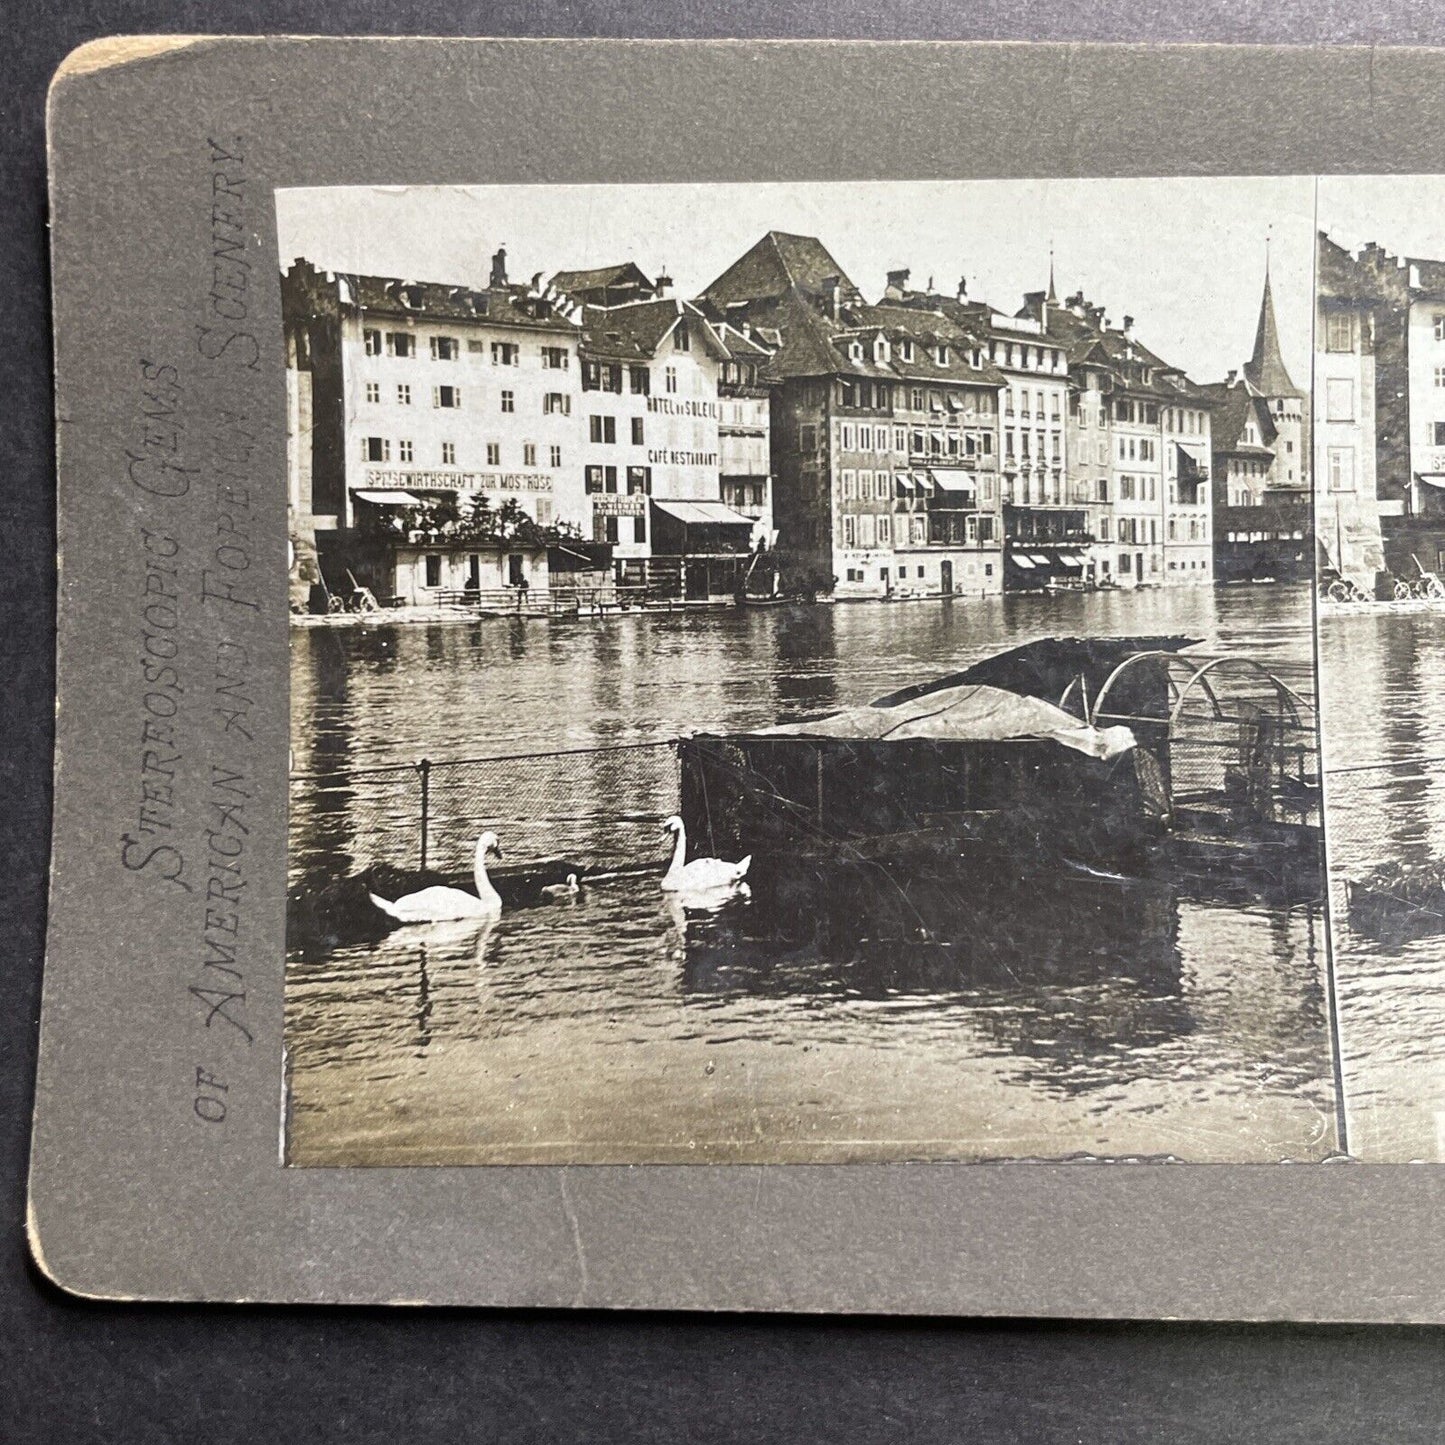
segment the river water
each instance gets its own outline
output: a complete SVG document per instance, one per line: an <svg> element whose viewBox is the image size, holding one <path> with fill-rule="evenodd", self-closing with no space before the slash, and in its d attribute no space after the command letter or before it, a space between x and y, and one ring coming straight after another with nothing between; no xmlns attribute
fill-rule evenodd
<svg viewBox="0 0 1445 1445"><path fill-rule="evenodd" d="M1445 1160L1445 938L1433 931L1411 937L1411 930L1351 928L1342 883L1392 861L1414 866L1445 863L1445 616L1423 612L1404 614L1365 610L1359 615L1322 618L1320 633L1321 702L1325 744L1327 824L1339 1012L1351 1153L1370 1161Z"/></svg>
<svg viewBox="0 0 1445 1445"><path fill-rule="evenodd" d="M494 765L479 795L447 794L433 774L433 865L460 871L481 825L496 829L511 860L557 851L625 865L568 900L510 909L490 928L403 929L378 939L293 950L288 963L289 1159L296 1164L783 1161L1107 1157L1236 1161L1319 1160L1336 1147L1325 977L1325 919L1318 903L1222 898L1172 879L1031 876L1027 865L979 880L881 879L863 871L799 879L785 865L753 879L754 895L715 914L683 913L656 887L666 844L656 825L670 805L659 748L555 762ZM294 630L291 880L304 888L379 863L415 864L415 774L368 774L393 763L663 742L684 730L754 728L868 700L1042 635L1187 634L1211 649L1252 653L1300 683L1312 658L1307 589L1254 587L616 617L600 621L493 620L451 624Z"/></svg>

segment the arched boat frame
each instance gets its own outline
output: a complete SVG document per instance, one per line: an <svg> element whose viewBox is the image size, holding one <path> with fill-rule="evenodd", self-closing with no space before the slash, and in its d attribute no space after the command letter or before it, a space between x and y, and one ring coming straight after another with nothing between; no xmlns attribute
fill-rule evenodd
<svg viewBox="0 0 1445 1445"><path fill-rule="evenodd" d="M1222 721L1231 719L1214 685L1213 675L1225 669L1239 669L1264 680L1273 692L1281 713L1294 726L1304 726L1303 715L1313 712L1309 704L1258 660L1251 657L1217 655L1204 658L1163 651L1135 653L1118 664L1104 681L1091 709L1084 699L1087 719L1095 728L1111 723L1167 723L1172 731L1192 697L1201 694L1206 698L1214 719ZM1149 717L1109 713L1106 706L1119 681L1153 663L1161 666L1171 705L1167 716ZM1076 684L1071 683L1059 705L1064 706Z"/></svg>

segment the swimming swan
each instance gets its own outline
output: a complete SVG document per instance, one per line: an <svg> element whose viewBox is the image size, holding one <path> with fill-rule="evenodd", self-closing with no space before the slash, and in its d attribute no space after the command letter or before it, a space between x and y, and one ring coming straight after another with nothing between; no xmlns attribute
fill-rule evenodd
<svg viewBox="0 0 1445 1445"><path fill-rule="evenodd" d="M489 881L486 869L486 856L492 852L500 859L501 851L495 834L487 831L477 841L474 865L475 894L446 886L432 886L390 902L374 894L369 895L373 904L389 916L404 924L447 922L462 919L497 917L502 911L502 900Z"/></svg>
<svg viewBox="0 0 1445 1445"><path fill-rule="evenodd" d="M716 893L722 890L740 888L751 862L750 854L734 864L714 858L700 858L686 862L686 833L682 819L675 815L665 820L664 829L676 836L676 844L670 865L661 882L661 888L667 892Z"/></svg>
<svg viewBox="0 0 1445 1445"><path fill-rule="evenodd" d="M542 887L541 895L548 898L563 898L577 895L580 890L578 875L574 872L568 874L565 882L549 884Z"/></svg>

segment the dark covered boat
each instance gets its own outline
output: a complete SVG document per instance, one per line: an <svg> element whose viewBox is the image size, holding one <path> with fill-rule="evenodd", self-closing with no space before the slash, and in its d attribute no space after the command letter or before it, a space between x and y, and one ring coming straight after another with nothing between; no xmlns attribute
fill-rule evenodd
<svg viewBox="0 0 1445 1445"><path fill-rule="evenodd" d="M1313 724L1307 703L1271 673L1247 659L1198 656L1185 636L1081 639L1045 638L983 660L968 669L888 694L867 706L745 734L692 736L680 744L682 814L700 849L721 856L850 857L914 865L928 858L986 864L989 876L1052 864L1141 875L1156 869L1162 854L1192 870L1255 874L1266 884L1302 878L1306 894L1319 892L1318 779Z"/></svg>

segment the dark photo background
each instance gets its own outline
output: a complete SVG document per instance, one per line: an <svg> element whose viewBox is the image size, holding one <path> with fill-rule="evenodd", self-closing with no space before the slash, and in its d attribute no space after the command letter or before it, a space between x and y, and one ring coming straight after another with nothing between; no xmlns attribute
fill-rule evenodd
<svg viewBox="0 0 1445 1445"><path fill-rule="evenodd" d="M1263 1327L1096 1326L546 1314L114 1306L73 1301L49 1286L29 1264L22 1225L44 918L53 704L53 443L45 223L44 92L52 71L70 48L100 34L150 31L1025 39L1445 44L1445 12L1423 3L1260 5L1239 0L1173 16L1151 3L904 4L883 10L851 0L786 6L647 4L248 3L179 4L93 0L54 11L11 4L4 64L1 234L8 271L0 302L6 404L0 411L6 485L0 491L6 659L3 838L7 886L0 893L8 993L0 1042L0 1382L5 1392L0 1437L21 1441L518 1440L1301 1440L1434 1440L1445 1399L1439 1332ZM216 1200L216 1228L225 1229L225 1200Z"/></svg>

